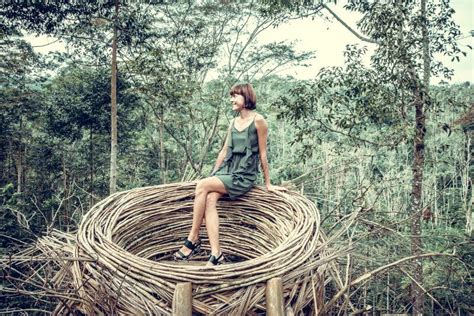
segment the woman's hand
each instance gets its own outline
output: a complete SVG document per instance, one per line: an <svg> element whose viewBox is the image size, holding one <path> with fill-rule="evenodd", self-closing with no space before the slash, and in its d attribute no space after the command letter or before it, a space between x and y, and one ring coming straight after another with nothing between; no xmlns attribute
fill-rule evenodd
<svg viewBox="0 0 474 316"><path fill-rule="evenodd" d="M288 191L288 189L284 187L279 186L275 186L270 184L266 186L268 192Z"/></svg>

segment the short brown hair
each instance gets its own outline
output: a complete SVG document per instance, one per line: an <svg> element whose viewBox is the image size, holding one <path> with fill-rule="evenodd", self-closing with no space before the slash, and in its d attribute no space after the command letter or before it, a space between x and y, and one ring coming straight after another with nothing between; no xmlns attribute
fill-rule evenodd
<svg viewBox="0 0 474 316"><path fill-rule="evenodd" d="M252 110L256 109L256 95L254 91L252 86L249 84L235 84L231 89L229 93L233 96L233 95L238 94L243 96L245 101L245 108Z"/></svg>

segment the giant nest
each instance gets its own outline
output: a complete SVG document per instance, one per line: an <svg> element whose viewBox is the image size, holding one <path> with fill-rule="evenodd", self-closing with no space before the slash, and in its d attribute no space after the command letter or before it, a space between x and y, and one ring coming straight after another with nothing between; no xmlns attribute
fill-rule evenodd
<svg viewBox="0 0 474 316"><path fill-rule="evenodd" d="M51 280L62 293L60 301L54 312L61 314L77 310L87 314L172 314L173 292L178 282L192 282L193 314L256 315L265 313L265 283L276 276L282 278L284 303L287 310L297 314L318 310L318 297L328 281L327 267L332 264L337 254L327 251L327 240L320 230L320 215L315 205L301 194L294 192L269 193L259 187L255 187L241 198L233 201L225 197L218 201L217 208L220 219L220 243L227 261L221 266L205 267L210 248L204 223L201 230L202 252L188 261L172 261L172 254L181 246L191 227L194 196L196 182L161 185L135 189L116 193L98 203L84 216L76 234L67 234L56 231L38 240L35 249L48 257L57 257L56 264L59 268Z"/></svg>

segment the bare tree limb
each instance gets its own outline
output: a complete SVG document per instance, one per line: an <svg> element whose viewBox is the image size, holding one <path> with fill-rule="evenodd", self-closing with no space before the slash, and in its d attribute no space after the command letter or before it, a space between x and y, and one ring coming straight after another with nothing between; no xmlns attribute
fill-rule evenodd
<svg viewBox="0 0 474 316"><path fill-rule="evenodd" d="M358 33L345 22L334 12L326 5L322 3L322 7L326 9L332 16L348 30L354 35L361 40L367 42L380 45L381 43L379 42L363 36Z"/></svg>
<svg viewBox="0 0 474 316"><path fill-rule="evenodd" d="M345 286L335 295L333 297L322 309L321 314L326 313L333 304L344 294L345 294L348 288L364 281L371 278L377 274L383 271L411 260L413 260L426 257L445 256L451 257L455 257L455 254L433 253L420 254L422 255L411 256L403 258L391 263L380 267L364 274L355 279L350 283Z"/></svg>

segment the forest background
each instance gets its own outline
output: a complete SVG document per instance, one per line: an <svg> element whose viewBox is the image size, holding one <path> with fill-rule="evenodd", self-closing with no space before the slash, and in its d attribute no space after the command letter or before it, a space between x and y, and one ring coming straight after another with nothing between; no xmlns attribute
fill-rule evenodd
<svg viewBox="0 0 474 316"><path fill-rule="evenodd" d="M7 255L54 229L74 232L86 211L113 191L166 183L195 180L209 175L224 140L232 114L227 90L237 82L252 82L258 96L257 107L269 122L269 156L272 183L285 185L304 194L318 205L327 235L346 225L348 229L336 242L351 247L351 255L340 259L341 270L347 270L352 279L403 258L413 257L349 288L351 294L339 299L338 308L343 311L366 310L394 313L411 312L465 314L474 312L472 289L472 148L474 91L471 78L462 83L449 82L454 74L451 65L471 53L471 47L459 40L466 37L454 20L450 2L425 0L402 3L386 1L356 1L343 4L344 10L358 16L357 24L350 26L331 9L334 4L317 1L288 2L284 1L229 2L199 1L134 3L108 2L100 4L3 3L1 7L0 161L1 255ZM308 17L323 25L332 21L343 26L349 39L356 36L363 44L349 44L339 53L344 59L344 65L324 67L304 79L282 74L282 69L302 68L319 59L317 52L296 50L293 42L260 42L258 37L280 25ZM29 34L54 36L66 49L45 54L37 53L25 36ZM47 303L29 297L3 292L2 309L40 307L48 309ZM328 287L326 301L335 293ZM5 288L13 286L4 280Z"/></svg>

